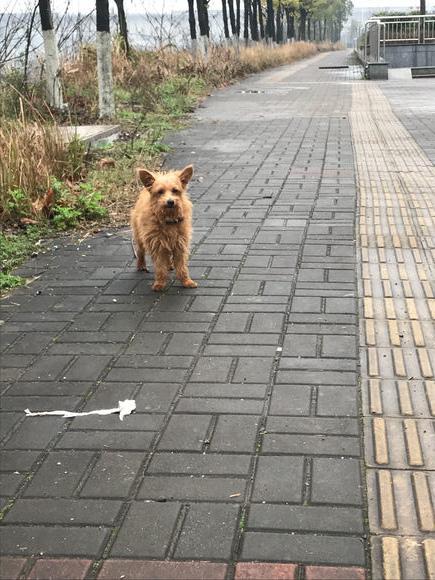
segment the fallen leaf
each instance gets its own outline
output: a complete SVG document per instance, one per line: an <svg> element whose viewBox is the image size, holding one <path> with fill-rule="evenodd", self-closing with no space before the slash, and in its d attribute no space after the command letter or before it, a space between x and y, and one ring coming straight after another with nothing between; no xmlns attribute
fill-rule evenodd
<svg viewBox="0 0 435 580"><path fill-rule="evenodd" d="M115 160L112 158L107 158L102 158L99 163L100 168L102 169L106 169L115 167Z"/></svg>
<svg viewBox="0 0 435 580"><path fill-rule="evenodd" d="M37 220L30 218L26 218L24 217L20 219L20 224L25 226L30 225L34 225L38 223Z"/></svg>

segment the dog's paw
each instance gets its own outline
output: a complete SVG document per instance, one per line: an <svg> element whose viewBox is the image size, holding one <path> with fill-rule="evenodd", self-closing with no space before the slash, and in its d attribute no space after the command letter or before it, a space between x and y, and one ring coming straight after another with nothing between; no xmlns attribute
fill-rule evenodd
<svg viewBox="0 0 435 580"><path fill-rule="evenodd" d="M155 282L154 282L152 286L152 289L157 292L164 290L165 286L166 285L161 283Z"/></svg>
<svg viewBox="0 0 435 580"><path fill-rule="evenodd" d="M138 265L137 270L138 271L143 271L144 273L148 273L151 271L145 266L141 266L139 267Z"/></svg>
<svg viewBox="0 0 435 580"><path fill-rule="evenodd" d="M198 284L194 281L191 279L189 279L182 282L183 287L188 288L197 288Z"/></svg>

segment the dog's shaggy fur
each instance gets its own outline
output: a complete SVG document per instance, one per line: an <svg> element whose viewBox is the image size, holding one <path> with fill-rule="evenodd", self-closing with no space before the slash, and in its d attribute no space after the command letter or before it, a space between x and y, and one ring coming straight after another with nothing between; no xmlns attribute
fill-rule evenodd
<svg viewBox="0 0 435 580"><path fill-rule="evenodd" d="M145 253L150 253L155 269L155 280L152 287L156 291L162 291L166 286L169 269L175 268L176 275L185 288L194 288L198 285L190 278L188 267L189 248L192 230L192 204L187 193L187 185L193 174L193 167L189 165L180 171L173 171L165 173L153 173L145 169L138 169L139 177L145 187L142 191L131 213L131 223L133 235L137 250L137 270L146 270Z"/></svg>

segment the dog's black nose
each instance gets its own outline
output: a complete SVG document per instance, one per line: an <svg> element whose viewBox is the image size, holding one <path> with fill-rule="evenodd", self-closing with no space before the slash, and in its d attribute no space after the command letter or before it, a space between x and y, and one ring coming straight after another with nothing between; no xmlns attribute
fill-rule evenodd
<svg viewBox="0 0 435 580"><path fill-rule="evenodd" d="M168 200L167 201L167 206L169 207L173 207L174 205L174 200L170 199Z"/></svg>

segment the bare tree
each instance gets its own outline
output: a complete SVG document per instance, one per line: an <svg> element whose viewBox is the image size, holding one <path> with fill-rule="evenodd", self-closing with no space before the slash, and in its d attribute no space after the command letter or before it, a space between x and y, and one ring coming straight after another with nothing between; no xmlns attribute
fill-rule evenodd
<svg viewBox="0 0 435 580"><path fill-rule="evenodd" d="M99 91L99 117L113 117L115 111L113 89L112 66L110 27L109 9L108 0L96 0L96 34L97 56L98 85Z"/></svg>
<svg viewBox="0 0 435 580"><path fill-rule="evenodd" d="M191 42L191 46L192 54L195 55L197 50L197 44L196 23L194 7L194 0L188 0L189 25L190 31Z"/></svg>
<svg viewBox="0 0 435 580"><path fill-rule="evenodd" d="M245 45L247 46L249 42L249 36L250 14L250 0L244 0L244 37Z"/></svg>
<svg viewBox="0 0 435 580"><path fill-rule="evenodd" d="M198 23L200 32L201 44L201 50L206 54L208 49L209 35L208 7L208 0L197 0L197 5Z"/></svg>
<svg viewBox="0 0 435 580"><path fill-rule="evenodd" d="M258 17L258 4L257 0L253 0L252 4L251 15L251 36L252 40L256 41L260 41L259 40Z"/></svg>
<svg viewBox="0 0 435 580"><path fill-rule="evenodd" d="M60 81L60 68L58 50L56 36L53 26L53 21L51 9L50 0L39 0L38 4L45 52L45 67L46 85L47 99L50 106L59 109L64 108L62 89Z"/></svg>
<svg viewBox="0 0 435 580"><path fill-rule="evenodd" d="M265 31L264 24L263 11L262 4L261 0L254 0L254 2L257 1L258 3L258 19L260 31L260 35L261 39L265 39Z"/></svg>
<svg viewBox="0 0 435 580"><path fill-rule="evenodd" d="M227 4L227 0L222 0L222 14L224 29L224 35L226 40L228 41L229 39L229 28L228 23Z"/></svg>
<svg viewBox="0 0 435 580"><path fill-rule="evenodd" d="M124 0L115 0L117 8L118 16L119 32L123 42L123 48L126 55L128 55L130 51L128 36L127 22L126 17L124 6Z"/></svg>
<svg viewBox="0 0 435 580"><path fill-rule="evenodd" d="M275 39L275 34L274 13L273 0L267 0L267 8L266 31L266 39L268 43L272 43Z"/></svg>

